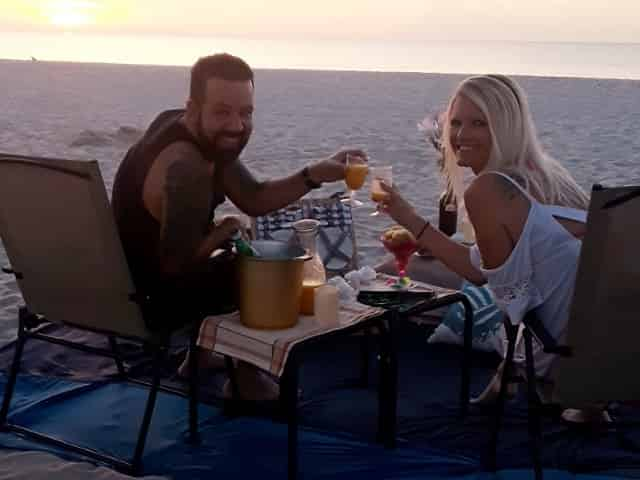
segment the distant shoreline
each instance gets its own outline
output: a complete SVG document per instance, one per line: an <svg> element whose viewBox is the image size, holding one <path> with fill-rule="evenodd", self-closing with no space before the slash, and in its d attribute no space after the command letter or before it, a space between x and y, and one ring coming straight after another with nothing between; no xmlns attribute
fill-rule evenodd
<svg viewBox="0 0 640 480"><path fill-rule="evenodd" d="M394 37L330 38L321 39L302 35L291 39L289 33L282 31L281 36L261 38L240 36L149 34L102 34L69 30L48 33L0 32L0 41L6 46L0 55L7 58L25 60L33 56L41 62L53 61L60 62L119 65L141 65L175 67L190 67L198 57L217 52L229 52L243 57L257 70L328 72L352 72L467 75L477 73L494 73L541 78L575 78L629 80L640 80L640 43L603 43L478 40L449 40L449 36L433 38Z"/></svg>
<svg viewBox="0 0 640 480"><path fill-rule="evenodd" d="M291 39L285 35L248 36L243 33L237 34L225 33L218 36L212 36L210 32L194 32L150 31L135 31L119 30L115 31L95 29L90 30L74 28L67 29L56 27L26 30L7 28L1 33L23 35L75 35L89 37L113 36L143 38L148 37L163 37L186 38L201 40L216 38L256 41L290 41ZM518 44L523 45L536 44L545 45L610 46L640 46L640 41L606 41L554 40L524 40L520 38L511 39L507 38L481 39L467 38L443 39L439 37L425 38L410 37L401 39L406 43L437 42L441 43L456 44L483 43L487 45L504 44ZM314 38L318 42L333 42L340 43L351 39L347 37L333 37L329 36ZM383 36L379 38L365 37L360 40L365 43L376 42L385 42L393 40L393 38Z"/></svg>
<svg viewBox="0 0 640 480"><path fill-rule="evenodd" d="M412 75L457 76L463 77L483 73L500 73L519 78L582 80L622 81L639 82L640 78L626 77L614 77L558 75L550 74L541 75L531 74L518 74L506 72L451 72L417 71L372 70L335 68L331 69L282 67L274 68L255 67L254 71L277 72L308 72L329 73L333 72L340 73L367 74ZM191 65L123 63L95 61L90 62L69 60L50 60L38 58L34 61L32 58L24 59L0 58L0 63L14 63L72 65L89 65L94 66L148 68L163 69L189 69Z"/></svg>

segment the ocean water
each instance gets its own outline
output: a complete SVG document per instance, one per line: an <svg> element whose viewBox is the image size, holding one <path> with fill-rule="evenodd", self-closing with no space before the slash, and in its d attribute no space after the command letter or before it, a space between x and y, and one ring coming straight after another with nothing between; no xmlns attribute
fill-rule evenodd
<svg viewBox="0 0 640 480"><path fill-rule="evenodd" d="M426 40L418 41L362 41L301 39L291 40L219 37L139 35L109 35L73 33L22 33L0 32L0 58L24 60L34 57L40 60L188 66L199 56L221 51L227 51L243 57L255 68L447 73L498 73L541 76L640 79L640 43L631 44L522 42Z"/></svg>
<svg viewBox="0 0 640 480"><path fill-rule="evenodd" d="M435 167L436 155L416 125L428 114L442 110L453 88L464 76L451 74L401 73L258 69L256 73L256 108L254 134L242 158L258 178L271 178L288 174L345 146L366 148L373 164L393 164L394 182L423 215L434 218L436 200L443 186ZM20 154L98 160L109 192L116 169L126 150L159 111L184 105L190 72L184 67L9 61L0 61L0 87L4 93L0 98L0 151ZM595 181L611 185L640 183L640 82L631 80L584 79L519 76L518 80L527 91L540 136L546 148L570 170L581 185L588 189ZM375 264L383 258L384 252L377 239L381 230L391 223L386 216L372 218L368 214L374 207L369 203L354 212L362 264ZM0 320L12 318L20 298L14 279L0 275ZM8 261L0 246L0 266ZM0 344L4 332L0 325Z"/></svg>

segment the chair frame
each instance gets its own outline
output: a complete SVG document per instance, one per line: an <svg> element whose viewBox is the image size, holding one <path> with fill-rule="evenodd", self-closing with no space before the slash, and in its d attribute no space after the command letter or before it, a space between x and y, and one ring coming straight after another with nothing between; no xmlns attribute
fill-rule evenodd
<svg viewBox="0 0 640 480"><path fill-rule="evenodd" d="M327 250L323 263L329 275L342 275L358 267L358 256L356 236L352 217L350 212L348 218L343 218L333 221L329 221L329 225L321 225L317 237ZM299 218L317 218L316 208L324 208L333 204L339 204L343 197L342 193L338 192L330 197L302 199L269 214L259 217L252 218L252 231L254 238L272 239L272 233L278 231L293 231L293 227L286 222L272 222L276 225L271 226L269 218L278 215L284 215L288 212L295 212ZM341 233L337 240L331 240L323 228L328 227L340 227ZM352 241L353 251L351 259L339 248L349 237ZM345 261L345 266L341 268L329 268L328 266L335 257ZM263 229L258 227L261 220L265 225Z"/></svg>
<svg viewBox="0 0 640 480"><path fill-rule="evenodd" d="M533 354L533 340L534 336L544 347L544 352L567 357L572 355L571 349L567 346L559 345L546 330L537 316L535 310L531 310L524 316L522 333L525 347L525 359L527 406L528 413L527 417L529 440L529 446L536 480L543 480L543 470L541 461L542 441L541 419L543 411L543 404L537 393L536 387L535 364ZM490 438L487 450L483 460L483 468L488 471L497 471L497 448L499 433L504 415L507 388L510 383L523 383L523 378L512 376L513 364L518 331L518 326L513 324L509 318L505 318L504 323L507 339L507 352L505 358L500 391L495 406L495 413L490 430Z"/></svg>
<svg viewBox="0 0 640 480"><path fill-rule="evenodd" d="M141 338L112 331L104 331L64 321L50 321L44 316L32 311L26 305L19 308L18 317L18 334L13 358L0 410L0 431L7 431L67 450L108 465L126 474L138 475L142 473L142 458L158 392L162 391L188 397L189 421L189 442L199 443L198 420L198 359L196 342L199 331L199 322L193 322L190 326L190 347L196 354L191 356L189 372L189 388L187 393L160 384L161 366L166 357L173 331L148 332L148 338ZM30 338L64 346L95 355L111 358L116 362L119 380L149 387L149 392L133 455L129 461L115 456L44 434L9 421L10 405L13 396L25 344ZM128 375L118 348L117 338L127 339L141 344L143 348L152 354L152 377L150 382L144 380L133 378ZM92 347L42 333L42 327L51 324L62 325L72 328L104 335L108 338L109 348ZM55 164L55 159L43 159L13 155L0 154L0 161L11 163L29 164L42 168L51 169L89 179L92 176ZM127 301L136 303L146 324L149 316L145 314L152 301L149 297L131 292ZM12 275L18 280L24 280L24 274L9 267L3 267L2 272ZM39 160L48 160L41 164Z"/></svg>
<svg viewBox="0 0 640 480"><path fill-rule="evenodd" d="M504 323L507 339L507 351L505 357L500 391L495 406L495 410L490 430L490 439L482 462L484 471L497 471L497 443L504 413L508 384L525 382L526 386L527 400L529 446L536 480L543 480L543 471L541 458L542 448L542 439L541 418L544 413L549 411L555 416L562 407L559 405L545 406L539 397L536 388L535 365L533 354L533 344L534 338L543 348L543 352L564 357L573 357L573 351L571 346L559 345L546 329L537 314L536 309L532 309L526 313L522 321L522 333L525 351L525 364L526 380L512 375L518 330L518 326L513 324L509 318L505 316ZM601 209L609 209L640 196L640 188L636 188L602 205ZM471 340L471 330L465 323L465 343ZM596 183L592 188L593 193L607 189ZM465 350L465 356L470 355L470 351Z"/></svg>

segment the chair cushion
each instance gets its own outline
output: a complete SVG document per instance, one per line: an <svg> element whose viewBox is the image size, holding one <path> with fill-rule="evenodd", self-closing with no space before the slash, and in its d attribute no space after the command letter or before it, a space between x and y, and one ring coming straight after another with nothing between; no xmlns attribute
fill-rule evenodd
<svg viewBox="0 0 640 480"><path fill-rule="evenodd" d="M465 281L462 286L461 290L468 297L473 309L472 345L474 349L487 352L502 352L502 336L500 332L502 327L503 313L496 307L489 289L485 286L479 287ZM444 343L462 345L463 341L464 321L464 309L461 303L457 303L449 307L442 321L428 338L428 343Z"/></svg>

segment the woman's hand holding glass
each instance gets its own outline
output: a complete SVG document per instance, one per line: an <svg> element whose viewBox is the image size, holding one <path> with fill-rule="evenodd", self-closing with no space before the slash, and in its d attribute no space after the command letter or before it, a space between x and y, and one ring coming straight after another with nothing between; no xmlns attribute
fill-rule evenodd
<svg viewBox="0 0 640 480"><path fill-rule="evenodd" d="M381 190L387 195L378 205L379 210L389 215L396 222L414 234L418 233L424 224L424 220L417 213L411 204L400 195L394 187L383 181L379 183Z"/></svg>
<svg viewBox="0 0 640 480"><path fill-rule="evenodd" d="M392 185L392 166L381 166L377 167L371 167L370 171L371 175L371 190L370 192L372 200L377 203L376 210L369 215L376 216L380 214L379 207L380 203L386 200L388 194L382 189L381 185L382 181L388 185Z"/></svg>

